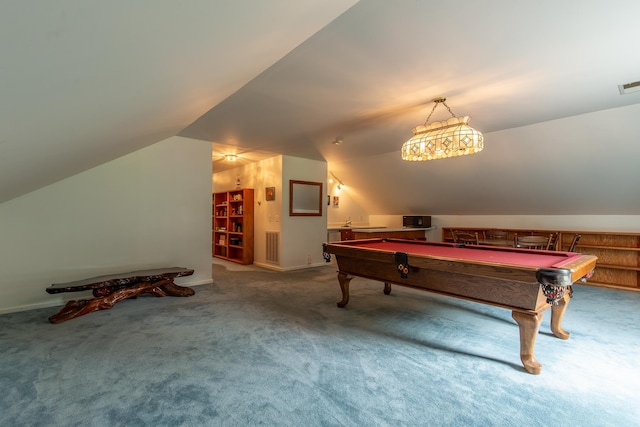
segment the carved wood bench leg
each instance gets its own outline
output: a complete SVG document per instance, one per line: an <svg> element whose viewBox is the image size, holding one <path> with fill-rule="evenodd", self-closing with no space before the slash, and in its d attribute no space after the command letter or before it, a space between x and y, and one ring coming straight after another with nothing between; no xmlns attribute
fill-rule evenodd
<svg viewBox="0 0 640 427"><path fill-rule="evenodd" d="M90 300L73 300L67 302L65 306L57 313L53 315L48 318L50 322L55 324L77 317L81 316L85 314L95 310L89 310L85 312L85 308Z"/></svg>
<svg viewBox="0 0 640 427"><path fill-rule="evenodd" d="M174 284L172 279L166 279L155 282L144 282L128 287L115 290L110 294L86 300L80 300L70 301L56 314L48 318L51 323L58 323L78 317L99 310L111 309L117 303L126 299L134 298L143 293L150 293L156 296L189 296L195 293L193 289L186 287L182 287Z"/></svg>
<svg viewBox="0 0 640 427"><path fill-rule="evenodd" d="M171 296L182 297L191 296L195 294L195 292L192 288L175 284L171 279L168 284L156 287L162 290L166 296Z"/></svg>

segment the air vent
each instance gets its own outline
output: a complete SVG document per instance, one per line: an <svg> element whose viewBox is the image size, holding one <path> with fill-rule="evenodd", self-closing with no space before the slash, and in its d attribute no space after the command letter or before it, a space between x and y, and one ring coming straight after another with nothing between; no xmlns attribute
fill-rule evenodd
<svg viewBox="0 0 640 427"><path fill-rule="evenodd" d="M634 92L640 91L640 81L636 81L636 82L629 83L617 86L619 87L620 94L622 95Z"/></svg>
<svg viewBox="0 0 640 427"><path fill-rule="evenodd" d="M274 264L279 264L279 232L267 231L266 234L266 262Z"/></svg>

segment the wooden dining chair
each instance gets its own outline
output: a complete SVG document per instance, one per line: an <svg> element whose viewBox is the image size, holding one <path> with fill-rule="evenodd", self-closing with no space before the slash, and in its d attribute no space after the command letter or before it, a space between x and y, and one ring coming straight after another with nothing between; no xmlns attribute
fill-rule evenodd
<svg viewBox="0 0 640 427"><path fill-rule="evenodd" d="M485 233L485 238L491 240L506 240L508 237L508 232L504 230L487 230Z"/></svg>
<svg viewBox="0 0 640 427"><path fill-rule="evenodd" d="M460 244L464 244L469 245L469 244L478 245L479 241L478 232L472 232L456 230L452 230L452 232L454 243Z"/></svg>
<svg viewBox="0 0 640 427"><path fill-rule="evenodd" d="M514 244L516 248L541 249L546 250L549 244L550 236L533 235L519 236L515 232L514 239Z"/></svg>
<svg viewBox="0 0 640 427"><path fill-rule="evenodd" d="M580 234L574 234L574 236L570 245L568 249L568 252L575 252L577 245L578 241L580 240L581 236Z"/></svg>
<svg viewBox="0 0 640 427"><path fill-rule="evenodd" d="M555 251L557 250L559 235L561 234L558 232L553 232L555 233L551 233L548 242L546 249L546 250L550 250Z"/></svg>

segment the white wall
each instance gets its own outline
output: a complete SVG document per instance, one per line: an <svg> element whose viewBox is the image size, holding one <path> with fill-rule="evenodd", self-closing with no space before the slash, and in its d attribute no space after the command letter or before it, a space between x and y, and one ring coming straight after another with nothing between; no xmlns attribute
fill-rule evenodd
<svg viewBox="0 0 640 427"><path fill-rule="evenodd" d="M254 188L254 264L275 267L270 264L266 264L265 236L266 231L275 231L282 232L283 202L285 191L282 184L282 168L283 156L276 156L271 158L217 173L214 167L212 179L213 192L222 192L236 189L236 180L240 179L241 188ZM265 201L265 187L275 187L275 201Z"/></svg>
<svg viewBox="0 0 640 427"><path fill-rule="evenodd" d="M387 215L391 214L490 215L640 215L640 170L636 160L640 158L640 104L628 106L514 128L484 133L485 149L481 154L427 162L407 162L402 160L399 152L402 141L390 142L391 152L368 157L356 162L351 161L329 162L329 169L344 181L352 198L370 214Z"/></svg>
<svg viewBox="0 0 640 427"><path fill-rule="evenodd" d="M288 156L275 156L275 157L229 170L213 174L212 180L214 192L228 191L235 188L236 179L240 179L241 188L254 188L255 199L254 242L254 264L277 270L291 270L323 265L322 244L327 240L327 206L323 203L322 216L289 216L289 180L299 180L323 183L323 200L326 193L326 185L327 169L326 162L304 159ZM266 231L280 231L280 263L277 265L266 263L265 238ZM265 187L276 187L276 201L265 201Z"/></svg>
<svg viewBox="0 0 640 427"><path fill-rule="evenodd" d="M430 241L441 241L443 227L495 228L528 229L545 229L550 230L623 232L640 233L640 216L636 215L437 215L432 217L432 224L436 229L426 233ZM397 215L371 215L369 219L377 224L389 227L402 227L402 217Z"/></svg>
<svg viewBox="0 0 640 427"><path fill-rule="evenodd" d="M283 205L285 213L282 218L282 246L283 250L282 263L283 270L306 268L310 266L323 265L325 261L322 257L322 244L327 240L327 207L325 203L327 168L326 162L283 156L282 184L285 189L283 193ZM314 182L319 182L323 184L322 193L323 197L322 210L322 216L289 216L289 180L298 180Z"/></svg>
<svg viewBox="0 0 640 427"><path fill-rule="evenodd" d="M341 188L338 188L339 182L334 178L330 176L329 179L333 179L333 182L328 182L328 188L326 193L329 197L329 204L327 207L327 219L328 225L332 227L338 225L343 225L349 218L354 226L361 225L366 226L371 225L376 226L370 222L369 213L358 203L354 193L358 190L350 186L343 180L344 185L340 185ZM334 202L334 197L338 197L337 206Z"/></svg>
<svg viewBox="0 0 640 427"><path fill-rule="evenodd" d="M209 143L177 137L173 137L72 177L6 202L0 205L0 313L58 305L69 299L78 299L82 294L47 294L44 289L52 283L72 281L99 275L148 268L180 266L195 269L194 275L178 279L179 284L196 285L211 282L211 201L210 197L211 147Z"/></svg>

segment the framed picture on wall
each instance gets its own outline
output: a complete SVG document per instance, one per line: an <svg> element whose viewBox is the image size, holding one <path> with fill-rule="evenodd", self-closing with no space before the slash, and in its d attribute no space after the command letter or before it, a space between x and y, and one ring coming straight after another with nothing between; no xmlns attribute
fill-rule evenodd
<svg viewBox="0 0 640 427"><path fill-rule="evenodd" d="M265 190L265 197L267 201L274 201L276 197L276 191L275 187L266 187Z"/></svg>
<svg viewBox="0 0 640 427"><path fill-rule="evenodd" d="M323 186L321 182L316 182L296 180L289 180L289 216L322 216L322 188Z"/></svg>

